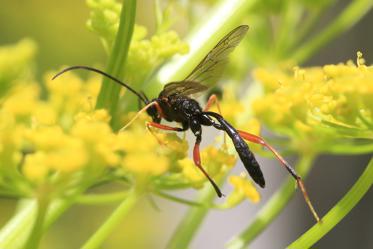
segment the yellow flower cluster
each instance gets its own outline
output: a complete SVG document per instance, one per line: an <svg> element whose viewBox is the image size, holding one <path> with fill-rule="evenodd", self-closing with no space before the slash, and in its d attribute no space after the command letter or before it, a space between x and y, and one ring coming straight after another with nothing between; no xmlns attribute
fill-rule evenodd
<svg viewBox="0 0 373 249"><path fill-rule="evenodd" d="M181 41L177 33L173 31L167 31L163 33L153 35L150 39L146 39L147 31L144 26L136 26L138 27L135 31L134 36L131 42L126 67L127 76L126 80L130 82L134 82L138 83L143 81L150 75L154 68L156 68L162 63L176 54L185 54L188 52L189 48L187 44ZM137 70L140 65L142 69L141 71Z"/></svg>
<svg viewBox="0 0 373 249"><path fill-rule="evenodd" d="M88 102L94 98L98 90L99 82L96 78L85 83L72 74L67 74L68 81L64 82L60 80L52 81L48 80L46 85L49 92L48 98L44 100L40 99L40 89L36 83L22 84L13 87L7 95L3 98L0 110L1 127L0 136L1 151L0 160L3 168L15 168L19 167L20 173L33 182L43 182L51 175L75 172L80 170L87 165L93 162L97 164L113 164L113 152L105 151L106 148L113 148L113 134L108 124L109 118L105 111L101 110L94 111L91 107L87 109L83 102ZM4 160L4 157L12 158L12 160ZM55 177L56 182L58 177Z"/></svg>
<svg viewBox="0 0 373 249"><path fill-rule="evenodd" d="M147 175L154 176L166 173L178 159L183 158L187 155L188 146L186 141L179 138L173 133L150 133L145 128L145 120L140 120L140 122L135 123L131 129L127 129L119 134L120 141L119 148L125 152L124 158L121 164L124 169L139 175ZM158 140L162 140L164 144L159 144Z"/></svg>
<svg viewBox="0 0 373 249"><path fill-rule="evenodd" d="M86 2L88 6L91 10L90 17L87 22L87 27L91 30L100 34L103 39L104 46L107 52L110 49L114 41L115 36L118 29L119 23L121 6L118 2L111 0L87 0Z"/></svg>
<svg viewBox="0 0 373 249"><path fill-rule="evenodd" d="M41 96L40 85L28 78L18 77L23 74L19 71L12 79L7 79L7 82L15 80L0 99L0 189L9 191L9 195L26 196L34 195L40 186L47 186L50 192L60 194L72 193L80 186L84 189L110 177L119 177L126 180L130 183L145 186L150 189L165 186L161 181L165 180L166 185L171 182L187 187L201 187L207 180L187 155L188 143L174 132L166 132L155 129L151 133L146 130L145 123L151 119L144 114L123 132L115 133L110 126L110 117L105 110L95 110L95 105L100 86L101 78L95 74L84 81L74 73L69 72L54 80L50 80L55 73L47 73L44 78L46 92L45 97ZM166 40L179 43L176 33L169 32L161 36L155 36L149 41L143 39L145 33L139 34L133 43L134 48L132 52L137 53L138 63L152 54L145 53L147 49L159 54L157 60L168 57L180 49L181 44L162 49ZM202 166L216 180L225 176L227 172L236 163L236 157L228 153L226 149L220 149L210 146L201 151ZM227 118L234 123L238 122L243 105L233 97L233 90L226 91L223 103L221 102L222 112L227 114ZM29 50L18 48L24 56L18 56L19 60L29 61L28 56L33 51L32 42L21 43L17 46L29 46ZM247 184L242 183L233 192L248 194ZM123 120L130 120L133 114L123 114ZM251 128L258 130L255 121ZM29 68L26 64L22 68Z"/></svg>
<svg viewBox="0 0 373 249"><path fill-rule="evenodd" d="M165 173L175 161L186 156L188 145L174 134L157 133L158 138L168 142L163 146L158 144L157 140L146 130L144 119L132 125L130 129L118 134L114 133L109 124L110 118L105 110L94 110L93 108L99 85L99 78L92 78L84 82L71 72L53 81L49 80L51 75L47 75L47 88L49 92L47 100L40 100L39 89L36 84L15 87L4 100L0 112L1 129L0 136L0 159L2 163L1 167L16 167L21 163L21 173L25 175L28 180L39 183L46 180L52 175L75 174L90 171L89 167L100 173L104 168L109 167L121 166L125 172L137 175L159 175ZM22 163L19 154L24 151L29 152ZM4 162L8 162L13 165L4 165ZM3 160L6 156L10 160Z"/></svg>
<svg viewBox="0 0 373 249"><path fill-rule="evenodd" d="M187 53L189 48L187 44L181 41L177 33L173 31L165 31L153 35L149 38L146 38L147 34L147 29L143 26L135 25L133 35L129 49L128 57L126 67L126 81L138 84L142 83L152 72L156 68L167 59L171 58L174 54L183 54ZM99 34L104 44L105 50L110 51L119 26L121 6L119 3L114 0L88 0L87 3L91 10L90 18L87 24L91 30ZM142 70L138 70L141 66Z"/></svg>
<svg viewBox="0 0 373 249"><path fill-rule="evenodd" d="M34 41L28 39L24 39L17 43L17 44L5 46L0 47L0 97L4 95L14 82L15 81L20 81L31 78L32 60L35 54L36 50L36 45Z"/></svg>
<svg viewBox="0 0 373 249"><path fill-rule="evenodd" d="M373 68L365 65L360 53L358 53L357 65L350 61L344 64L332 65L327 65L323 67L305 68L295 68L291 70L269 70L261 68L254 71L254 77L263 84L265 95L254 102L253 108L258 118L273 130L297 139L307 139L308 143L319 142L324 143L332 137L372 138L373 116ZM328 143L322 149L328 147Z"/></svg>
<svg viewBox="0 0 373 249"><path fill-rule="evenodd" d="M176 167L175 162L187 155L188 146L185 140L181 139L174 134L157 133L158 139L165 141L163 146L145 129L145 120L141 119L124 132L114 133L109 125L110 117L105 110L95 110L94 107L100 83L99 78L93 77L84 82L73 73L68 73L54 81L50 80L52 74L46 74L46 85L48 92L48 97L44 100L40 98L40 90L37 84L33 83L13 87L3 100L0 109L0 187L7 185L8 188L29 185L29 189L47 182L52 184L56 189L74 188L81 183L91 181L92 184L114 171L134 180L157 176L167 173L171 167ZM23 188L16 193L26 195L33 193Z"/></svg>

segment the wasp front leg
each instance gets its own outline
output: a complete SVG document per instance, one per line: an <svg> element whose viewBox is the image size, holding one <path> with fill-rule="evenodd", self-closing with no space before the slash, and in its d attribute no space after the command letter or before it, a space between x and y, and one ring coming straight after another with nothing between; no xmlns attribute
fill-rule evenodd
<svg viewBox="0 0 373 249"><path fill-rule="evenodd" d="M182 128L178 127L173 127L169 126L154 122L148 122L147 121L146 126L148 130L155 138L158 142L159 144L164 145L165 145L165 143L159 139L157 135L155 134L151 128L152 127L154 127L163 130L171 131L175 131L179 132L186 131L189 127L189 126L185 124L181 124L184 126Z"/></svg>

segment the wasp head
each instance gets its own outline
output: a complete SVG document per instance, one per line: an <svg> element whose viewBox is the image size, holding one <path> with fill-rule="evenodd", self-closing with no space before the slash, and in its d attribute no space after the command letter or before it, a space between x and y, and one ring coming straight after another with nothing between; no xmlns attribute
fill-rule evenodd
<svg viewBox="0 0 373 249"><path fill-rule="evenodd" d="M152 118L153 122L158 123L162 122L161 121L161 116L157 109L158 108L154 105L152 105L148 107L146 111L148 115ZM157 100L152 100L155 101Z"/></svg>

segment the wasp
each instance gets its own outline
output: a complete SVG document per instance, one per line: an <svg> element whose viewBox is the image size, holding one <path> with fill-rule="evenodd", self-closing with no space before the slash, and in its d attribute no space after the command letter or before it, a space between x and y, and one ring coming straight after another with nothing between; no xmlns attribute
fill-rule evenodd
<svg viewBox="0 0 373 249"><path fill-rule="evenodd" d="M228 59L228 55L233 51L247 33L248 25L242 25L237 27L223 37L184 80L166 84L156 99L149 100L143 92L139 92L130 87L129 85L98 69L86 66L74 66L66 68L54 76L53 79L70 70L83 69L95 72L109 78L127 89L137 96L140 102L145 105L138 113L137 116L146 111L148 115L152 118L152 122L147 122L147 128L153 127L164 130L180 132L191 130L195 137L195 141L193 151L193 159L195 164L198 168L205 176L211 184L220 198L223 195L219 187L204 169L201 164L200 151L200 145L202 138L202 126L209 126L225 132L230 138L245 168L256 184L263 188L265 187L265 180L259 164L254 155L244 140L262 145L270 150L284 167L296 181L303 194L305 200L309 208L317 221L320 221L319 217L314 209L308 196L302 179L280 154L262 138L250 133L236 129L219 113L208 111L211 105L215 103L220 111L216 95L211 95L204 109L192 96L208 89L206 83L214 82L219 78ZM167 125L161 123L162 119L181 124L181 127L174 127Z"/></svg>

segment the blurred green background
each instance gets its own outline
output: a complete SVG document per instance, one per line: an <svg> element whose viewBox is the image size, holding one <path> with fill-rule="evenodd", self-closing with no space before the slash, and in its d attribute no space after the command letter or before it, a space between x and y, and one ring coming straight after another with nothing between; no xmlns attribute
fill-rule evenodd
<svg viewBox="0 0 373 249"><path fill-rule="evenodd" d="M38 75L47 70L59 67L63 65L80 63L83 64L88 64L100 62L103 63L105 58L104 52L100 43L96 35L87 30L85 23L89 15L88 9L84 1L66 1L60 2L40 0L35 0L31 1L1 1L0 16L0 43L3 44L16 42L24 37L28 37L33 39L38 43L37 68Z"/></svg>
<svg viewBox="0 0 373 249"><path fill-rule="evenodd" d="M67 0L63 1L34 0L30 1L20 0L8 1L0 0L0 45L14 43L25 37L34 39L38 45L35 69L40 80L44 72L59 68L63 65L86 65L105 64L106 56L97 36L89 31L86 27L89 12L84 1ZM105 248L120 248L125 240L129 248L162 248L183 214L185 207L156 199L160 211L153 207L150 200L142 201L107 243ZM361 173L368 160L367 157L322 157L317 163L307 182L310 193L321 193L314 201L323 214L342 196ZM115 206L94 207L78 206L70 210L56 223L43 241L43 248L77 248L94 231ZM320 65L340 62L356 57L356 50L361 50L368 64L373 63L373 14L369 13L353 28L326 46L307 62L306 65ZM315 248L373 248L373 240L370 234L373 228L372 190L367 196L337 228L319 242ZM248 222L253 212L259 209L261 204L255 207L247 203L238 208L223 213L214 211L208 218L200 233L191 248L222 248L222 243L241 230ZM297 195L281 216L260 236L251 248L282 248L299 235L296 231L303 231L313 223L312 217L307 213L300 195ZM154 28L152 6L153 1L143 0L139 1L137 21L148 27L150 31ZM266 165L264 171L272 185L265 192L263 198L264 202L280 183L286 174L271 165ZM4 224L16 208L14 200L0 200L0 225ZM325 21L331 19L348 1L341 2L326 15ZM330 182L329 176L339 174L339 180ZM269 159L262 159L263 164L270 164Z"/></svg>

